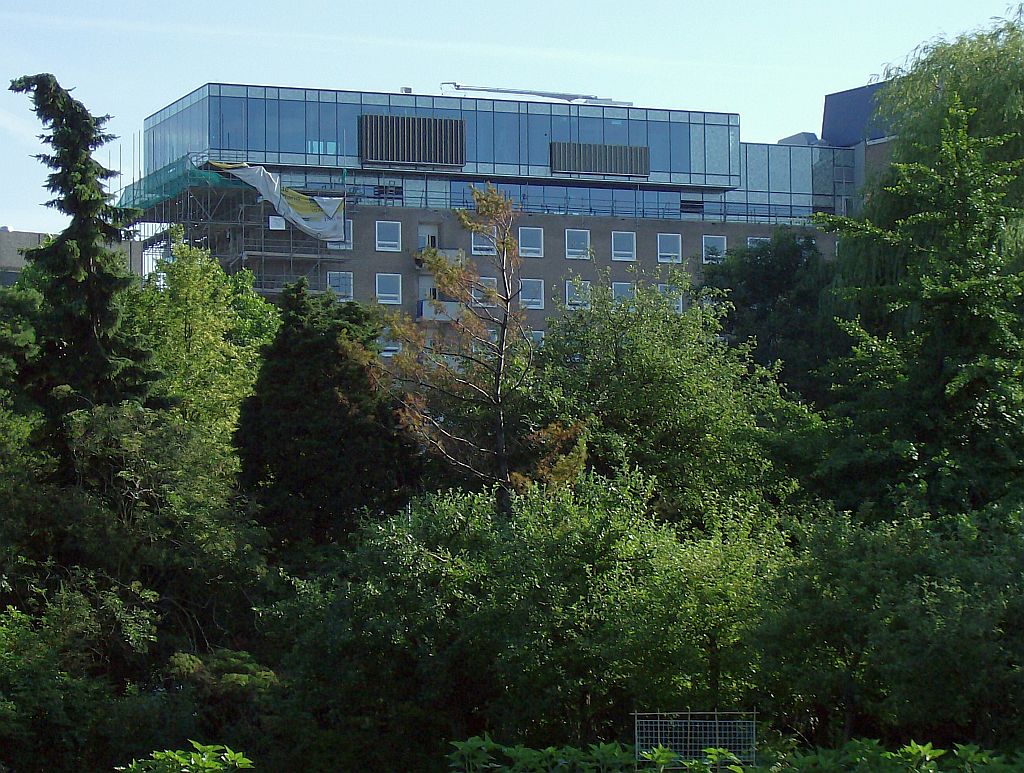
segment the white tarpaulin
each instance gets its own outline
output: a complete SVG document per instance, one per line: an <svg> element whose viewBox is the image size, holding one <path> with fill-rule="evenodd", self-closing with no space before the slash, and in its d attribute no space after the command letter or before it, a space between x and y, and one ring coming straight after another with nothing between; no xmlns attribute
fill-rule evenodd
<svg viewBox="0 0 1024 773"><path fill-rule="evenodd" d="M324 241L347 241L350 237L345 231L345 218L344 197L307 196L280 184L280 176L260 166L211 162L211 165L232 174L258 190L262 196L274 206L278 213L304 232Z"/></svg>

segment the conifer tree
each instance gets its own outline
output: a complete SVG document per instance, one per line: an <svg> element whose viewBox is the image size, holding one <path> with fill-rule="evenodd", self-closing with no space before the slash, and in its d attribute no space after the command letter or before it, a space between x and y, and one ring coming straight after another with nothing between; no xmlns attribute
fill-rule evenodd
<svg viewBox="0 0 1024 773"><path fill-rule="evenodd" d="M410 437L400 429L384 370L374 354L381 321L370 308L356 303L339 303L330 295L310 295L303 280L285 290L282 300L282 324L273 342L267 347L253 395L242 404L236 441L241 461L241 481L261 506L259 518L282 544L331 542L351 531L364 511L388 512L401 507L416 481L419 467L418 452Z"/></svg>
<svg viewBox="0 0 1024 773"><path fill-rule="evenodd" d="M119 298L133 283L123 255L109 247L126 239L125 226L132 212L114 206L102 183L116 174L95 161L92 154L113 137L103 130L109 116L94 116L48 73L21 77L11 82L10 90L31 95L35 111L47 132L40 136L54 151L37 156L51 170L46 187L55 196L47 205L70 217L70 225L58 236L24 255L37 272L44 303L38 325L40 353L36 366L23 375L27 388L58 414L73 408L99 404L113 404L128 399L144 399L153 376L145 365L150 356L122 331Z"/></svg>

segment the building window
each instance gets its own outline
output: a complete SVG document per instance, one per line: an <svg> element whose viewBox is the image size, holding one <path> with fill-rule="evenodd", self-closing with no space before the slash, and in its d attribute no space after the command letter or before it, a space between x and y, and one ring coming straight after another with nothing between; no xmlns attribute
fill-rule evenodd
<svg viewBox="0 0 1024 773"><path fill-rule="evenodd" d="M382 273L376 273L376 293L377 303L384 304L394 305L402 303L402 278L401 274Z"/></svg>
<svg viewBox="0 0 1024 773"><path fill-rule="evenodd" d="M479 307L492 308L496 306L497 279L494 277L484 277L482 276L478 278L478 286L472 287L471 292L474 305Z"/></svg>
<svg viewBox="0 0 1024 773"><path fill-rule="evenodd" d="M378 339L378 343L380 347L380 356L384 359L390 359L399 353L402 348L401 343L383 337Z"/></svg>
<svg viewBox="0 0 1024 773"><path fill-rule="evenodd" d="M747 248L756 248L765 245L771 244L771 237L759 236L747 236Z"/></svg>
<svg viewBox="0 0 1024 773"><path fill-rule="evenodd" d="M590 281L585 280L581 281L575 281L567 280L565 283L565 301L567 308L572 309L589 308Z"/></svg>
<svg viewBox="0 0 1024 773"><path fill-rule="evenodd" d="M568 259L580 259L585 260L590 258L590 231L582 229L566 229L565 233L566 239L565 257Z"/></svg>
<svg viewBox="0 0 1024 773"><path fill-rule="evenodd" d="M611 259L614 261L634 261L636 258L636 237L635 232L612 231L611 238Z"/></svg>
<svg viewBox="0 0 1024 773"><path fill-rule="evenodd" d="M397 221L376 221L376 251L401 251L401 223Z"/></svg>
<svg viewBox="0 0 1024 773"><path fill-rule="evenodd" d="M353 300L353 272L327 271L327 284L329 288L337 297L338 301L349 301Z"/></svg>
<svg viewBox="0 0 1024 773"><path fill-rule="evenodd" d="M526 258L539 258L543 257L544 246L543 229L538 227L520 227L518 232L519 252L520 256Z"/></svg>
<svg viewBox="0 0 1024 773"><path fill-rule="evenodd" d="M521 308L528 309L544 309L544 280L540 279L529 279L525 278L521 280L521 287L519 299L519 304Z"/></svg>
<svg viewBox="0 0 1024 773"><path fill-rule="evenodd" d="M658 258L658 262L665 263L682 263L682 242L680 234L667 234L659 233L657 236Z"/></svg>
<svg viewBox="0 0 1024 773"><path fill-rule="evenodd" d="M496 234L494 230L489 233L483 233L471 232L471 255L492 256L496 254Z"/></svg>
<svg viewBox="0 0 1024 773"><path fill-rule="evenodd" d="M538 348L543 345L545 335L545 331L539 330L530 330L529 335L532 345Z"/></svg>
<svg viewBox="0 0 1024 773"><path fill-rule="evenodd" d="M678 314L682 314L683 310L683 297L677 286L670 284L665 284L659 283L657 286L660 294L666 297L671 308Z"/></svg>
<svg viewBox="0 0 1024 773"><path fill-rule="evenodd" d="M345 219L345 234L343 239L337 240L327 241L326 245L329 250L351 250L353 247L353 221L350 219Z"/></svg>
<svg viewBox="0 0 1024 773"><path fill-rule="evenodd" d="M612 298L615 303L635 300L636 292L635 284L631 282L612 282Z"/></svg>
<svg viewBox="0 0 1024 773"><path fill-rule="evenodd" d="M725 255L727 242L725 236L717 235L703 235L702 259L704 263L720 263L723 259Z"/></svg>

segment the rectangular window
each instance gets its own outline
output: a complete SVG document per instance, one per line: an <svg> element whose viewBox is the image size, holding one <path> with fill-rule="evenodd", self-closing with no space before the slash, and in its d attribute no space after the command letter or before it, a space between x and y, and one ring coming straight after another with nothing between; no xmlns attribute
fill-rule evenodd
<svg viewBox="0 0 1024 773"><path fill-rule="evenodd" d="M539 330L530 330L529 333L530 340L534 347L539 347L543 345L545 335L545 331Z"/></svg>
<svg viewBox="0 0 1024 773"><path fill-rule="evenodd" d="M538 227L520 227L518 232L519 250L519 256L526 258L543 258L544 246L543 229Z"/></svg>
<svg viewBox="0 0 1024 773"><path fill-rule="evenodd" d="M682 263L682 247L680 234L666 234L660 233L657 235L658 257L658 262L665 263Z"/></svg>
<svg viewBox="0 0 1024 773"><path fill-rule="evenodd" d="M381 304L398 305L402 303L402 278L401 274L382 273L376 273L376 294L377 302Z"/></svg>
<svg viewBox="0 0 1024 773"><path fill-rule="evenodd" d="M540 310L544 309L544 280L523 278L521 281L521 289L519 299L519 304L521 308L528 309L536 309Z"/></svg>
<svg viewBox="0 0 1024 773"><path fill-rule="evenodd" d="M329 288L337 297L338 301L349 301L353 300L353 276L352 272L333 271L327 271L327 284Z"/></svg>
<svg viewBox="0 0 1024 773"><path fill-rule="evenodd" d="M666 297L672 309L678 314L683 313L683 298L682 294L676 286L671 284L664 284L658 283L658 292Z"/></svg>
<svg viewBox="0 0 1024 773"><path fill-rule="evenodd" d="M382 337L377 340L380 347L380 356L384 359L389 359L395 356L401 352L402 347L400 342L393 341L389 339Z"/></svg>
<svg viewBox="0 0 1024 773"><path fill-rule="evenodd" d="M725 236L717 235L704 235L702 238L702 259L704 263L720 263L723 259L725 255L727 242Z"/></svg>
<svg viewBox="0 0 1024 773"><path fill-rule="evenodd" d="M747 239L747 248L754 248L771 244L771 237L755 236L749 236Z"/></svg>
<svg viewBox="0 0 1024 773"><path fill-rule="evenodd" d="M492 233L483 233L471 232L471 255L477 255L492 256L496 254L496 234L492 229Z"/></svg>
<svg viewBox="0 0 1024 773"><path fill-rule="evenodd" d="M612 282L612 297L614 302L622 302L635 300L636 292L635 284L631 282Z"/></svg>
<svg viewBox="0 0 1024 773"><path fill-rule="evenodd" d="M566 306L571 309L589 308L590 281L583 280L578 282L567 280L565 283L565 298Z"/></svg>
<svg viewBox="0 0 1024 773"><path fill-rule="evenodd" d="M635 232L631 232L613 231L611 235L611 259L614 261L634 261L636 258L636 237Z"/></svg>
<svg viewBox="0 0 1024 773"><path fill-rule="evenodd" d="M397 221L376 221L376 251L401 251L401 223Z"/></svg>
<svg viewBox="0 0 1024 773"><path fill-rule="evenodd" d="M585 260L590 258L590 231L582 229L565 229L566 242L565 255L566 259L580 259Z"/></svg>
<svg viewBox="0 0 1024 773"><path fill-rule="evenodd" d="M345 219L345 238L341 240L328 241L326 245L329 250L351 250L353 247L353 221L350 219Z"/></svg>
<svg viewBox="0 0 1024 773"><path fill-rule="evenodd" d="M481 276L478 280L478 286L472 287L471 292L474 305L479 307L492 308L496 306L497 279L494 277L485 277Z"/></svg>

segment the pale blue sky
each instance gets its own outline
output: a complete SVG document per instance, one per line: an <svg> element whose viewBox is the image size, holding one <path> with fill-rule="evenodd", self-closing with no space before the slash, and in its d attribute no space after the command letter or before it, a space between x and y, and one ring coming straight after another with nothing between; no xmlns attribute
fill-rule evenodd
<svg viewBox="0 0 1024 773"><path fill-rule="evenodd" d="M441 82L586 93L647 106L740 112L743 141L771 142L802 130L820 133L824 94L866 84L889 63L901 63L918 44L941 35L952 37L1010 13L1008 0L860 0L841 3L830 0L778 0L774 2L685 0L460 2L381 0L375 2L224 0L134 0L58 0L37 6L0 0L0 78L4 84L23 73L51 72L94 112L113 115L109 128L121 138L110 147L110 160L131 175L134 135L141 133L143 118L208 80L290 86L397 91L403 85L423 93L437 93ZM58 230L64 225L58 214L43 207L45 169L30 156L39 151L38 126L27 97L0 92L0 224L19 230Z"/></svg>

